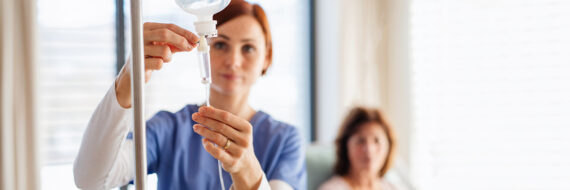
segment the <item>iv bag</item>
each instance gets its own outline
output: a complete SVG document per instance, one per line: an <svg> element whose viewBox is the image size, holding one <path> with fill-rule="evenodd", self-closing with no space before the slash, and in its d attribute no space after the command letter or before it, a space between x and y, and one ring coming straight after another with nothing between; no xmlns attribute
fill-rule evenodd
<svg viewBox="0 0 570 190"><path fill-rule="evenodd" d="M196 16L198 20L194 24L198 35L212 37L217 35L216 27L216 22L212 18L214 14L222 10L227 7L231 0L175 0L179 7L180 7L187 12Z"/></svg>

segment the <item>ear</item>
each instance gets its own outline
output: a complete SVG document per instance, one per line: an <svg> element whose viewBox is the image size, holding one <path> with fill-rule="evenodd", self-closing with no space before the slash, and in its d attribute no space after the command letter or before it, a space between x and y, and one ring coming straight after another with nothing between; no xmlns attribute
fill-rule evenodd
<svg viewBox="0 0 570 190"><path fill-rule="evenodd" d="M266 73L269 67L271 66L272 62L270 58L268 57L267 56L264 62L262 71L261 75L264 76Z"/></svg>

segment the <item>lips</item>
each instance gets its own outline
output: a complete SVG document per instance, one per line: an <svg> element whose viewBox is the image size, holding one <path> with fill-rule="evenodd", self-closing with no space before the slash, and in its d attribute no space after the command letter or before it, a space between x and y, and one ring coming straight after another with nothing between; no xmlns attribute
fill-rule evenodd
<svg viewBox="0 0 570 190"><path fill-rule="evenodd" d="M240 78L238 75L232 74L221 74L222 77L227 80L236 80Z"/></svg>

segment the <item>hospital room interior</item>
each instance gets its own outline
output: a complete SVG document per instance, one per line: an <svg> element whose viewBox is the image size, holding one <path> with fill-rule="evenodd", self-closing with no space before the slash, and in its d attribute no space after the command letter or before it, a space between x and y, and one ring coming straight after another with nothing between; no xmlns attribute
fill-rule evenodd
<svg viewBox="0 0 570 190"><path fill-rule="evenodd" d="M327 190L366 189L433 190L546 190L570 189L570 1L562 0L190 0L0 0L0 190L133 189L289 189Z"/></svg>

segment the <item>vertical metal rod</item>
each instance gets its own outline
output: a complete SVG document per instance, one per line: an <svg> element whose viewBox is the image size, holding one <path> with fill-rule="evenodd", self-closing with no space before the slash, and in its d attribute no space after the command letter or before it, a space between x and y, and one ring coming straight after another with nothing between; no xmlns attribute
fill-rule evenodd
<svg viewBox="0 0 570 190"><path fill-rule="evenodd" d="M142 28L141 7L141 0L131 0L131 20L132 42L132 49L133 59L131 73L131 80L134 114L134 127L135 161L135 188L138 190L142 190L146 189L147 166L146 153L146 132L144 114L144 64Z"/></svg>
<svg viewBox="0 0 570 190"><path fill-rule="evenodd" d="M125 0L115 0L116 13L115 16L116 46L116 61L115 74L118 75L123 67L125 63L125 53L126 49L125 38L125 27L124 4Z"/></svg>

